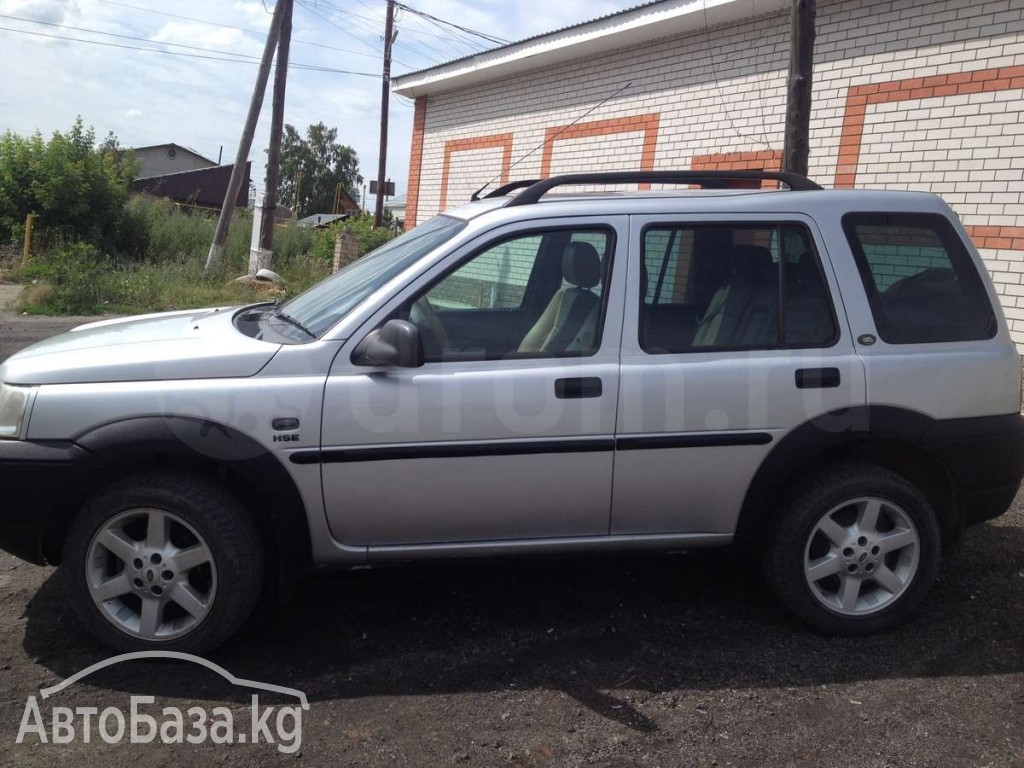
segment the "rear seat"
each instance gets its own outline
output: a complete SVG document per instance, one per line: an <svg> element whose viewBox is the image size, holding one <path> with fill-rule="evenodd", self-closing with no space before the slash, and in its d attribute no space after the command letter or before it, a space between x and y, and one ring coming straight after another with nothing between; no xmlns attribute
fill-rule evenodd
<svg viewBox="0 0 1024 768"><path fill-rule="evenodd" d="M703 318L698 318L695 308L685 305L658 305L645 307L643 318L645 347L648 351L683 352L703 348L752 348L770 346L778 343L778 267L767 248L749 245L738 245L731 252L728 279L713 295ZM805 252L798 261L786 264L786 343L796 345L824 343L833 335L832 315L822 279L813 255Z"/></svg>
<svg viewBox="0 0 1024 768"><path fill-rule="evenodd" d="M774 344L778 337L778 296L777 269L767 248L753 245L736 245L730 255L730 272L728 281L715 292L693 340L693 348L711 347L748 348Z"/></svg>

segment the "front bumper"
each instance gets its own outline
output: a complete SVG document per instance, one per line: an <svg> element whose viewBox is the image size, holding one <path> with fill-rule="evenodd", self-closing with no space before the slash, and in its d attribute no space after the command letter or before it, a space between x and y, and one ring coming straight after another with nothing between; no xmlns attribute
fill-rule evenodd
<svg viewBox="0 0 1024 768"><path fill-rule="evenodd" d="M58 511L60 501L67 491L87 454L83 449L71 443L63 442L29 442L0 440L0 548L29 562L37 564L44 564L43 539L48 519Z"/></svg>

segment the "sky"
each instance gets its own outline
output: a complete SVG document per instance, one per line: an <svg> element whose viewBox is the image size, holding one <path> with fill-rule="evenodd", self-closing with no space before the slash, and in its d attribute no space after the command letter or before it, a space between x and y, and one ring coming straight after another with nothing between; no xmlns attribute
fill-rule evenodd
<svg viewBox="0 0 1024 768"><path fill-rule="evenodd" d="M156 0L0 0L0 129L25 134L69 129L78 115L101 139L112 131L126 147L176 142L216 161L223 147L223 163L234 161L275 0L179 0L173 4ZM364 179L376 178L385 0L295 0L291 63L346 72L290 68L284 119L301 130L317 121L338 128L340 141L356 149ZM637 0L408 0L409 7L499 39L517 40L637 5ZM493 47L494 43L426 20L407 11L399 11L392 74L399 75ZM402 195L407 183L413 107L411 100L391 95L388 174ZM269 86L250 158L257 187L261 189L269 131L271 91Z"/></svg>

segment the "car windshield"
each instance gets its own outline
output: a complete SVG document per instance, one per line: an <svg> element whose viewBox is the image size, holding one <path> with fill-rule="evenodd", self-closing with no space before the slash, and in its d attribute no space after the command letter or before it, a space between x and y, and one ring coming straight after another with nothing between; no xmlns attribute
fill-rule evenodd
<svg viewBox="0 0 1024 768"><path fill-rule="evenodd" d="M369 295L434 249L454 236L465 227L465 221L446 216L437 216L355 261L340 271L284 304L280 311L317 337L321 336Z"/></svg>

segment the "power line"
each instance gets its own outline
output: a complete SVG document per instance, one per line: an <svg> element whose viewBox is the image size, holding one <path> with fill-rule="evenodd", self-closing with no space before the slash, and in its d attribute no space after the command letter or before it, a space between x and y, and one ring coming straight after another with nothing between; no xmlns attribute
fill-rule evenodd
<svg viewBox="0 0 1024 768"><path fill-rule="evenodd" d="M707 0L702 0L702 7L704 26L703 30L707 54L712 72L714 85L720 102L731 129L737 137L746 139L763 144L766 148L770 148L764 121L764 117L762 109L762 134L759 139L756 135L743 133L736 127L732 112L724 96L719 76L719 69L714 56L714 48L711 38L707 4ZM758 85L758 92L760 100L760 85Z"/></svg>
<svg viewBox="0 0 1024 768"><path fill-rule="evenodd" d="M202 24L261 36L265 36L265 31L255 30L209 20L161 11L123 3L116 0L97 0L98 2L160 16ZM293 43L361 56L369 57L374 55L350 49L342 48L305 40L293 39Z"/></svg>
<svg viewBox="0 0 1024 768"><path fill-rule="evenodd" d="M232 63L254 64L260 62L250 59L238 58L239 54L215 51L212 53L227 53L232 58L177 51L173 51L94 40L71 37L27 30L4 27L0 26L0 31L11 32L39 37L69 41L120 49L141 51L166 55ZM301 70L372 77L380 77L375 73L359 72L305 64L291 64L290 66Z"/></svg>
<svg viewBox="0 0 1024 768"><path fill-rule="evenodd" d="M500 45L505 45L510 43L511 41L493 36L486 33L471 29L445 20L403 4L396 2L396 7L400 8L423 18L437 22Z"/></svg>
<svg viewBox="0 0 1024 768"><path fill-rule="evenodd" d="M241 58L257 59L259 58L248 54L226 51L214 50L185 44L161 41L143 37L116 33L46 21L9 15L0 14L0 18L16 21L37 24L91 34L100 35L139 42L144 42L199 51L209 53L216 53L234 56Z"/></svg>
<svg viewBox="0 0 1024 768"><path fill-rule="evenodd" d="M344 27L319 10L308 2L301 2L301 0L297 0L297 4L304 8L311 13L353 39L375 51L376 56L380 56L381 54L377 47L367 42ZM414 65L408 63L397 59L393 59L394 62L414 69ZM362 55L370 55L368 54L359 54Z"/></svg>

